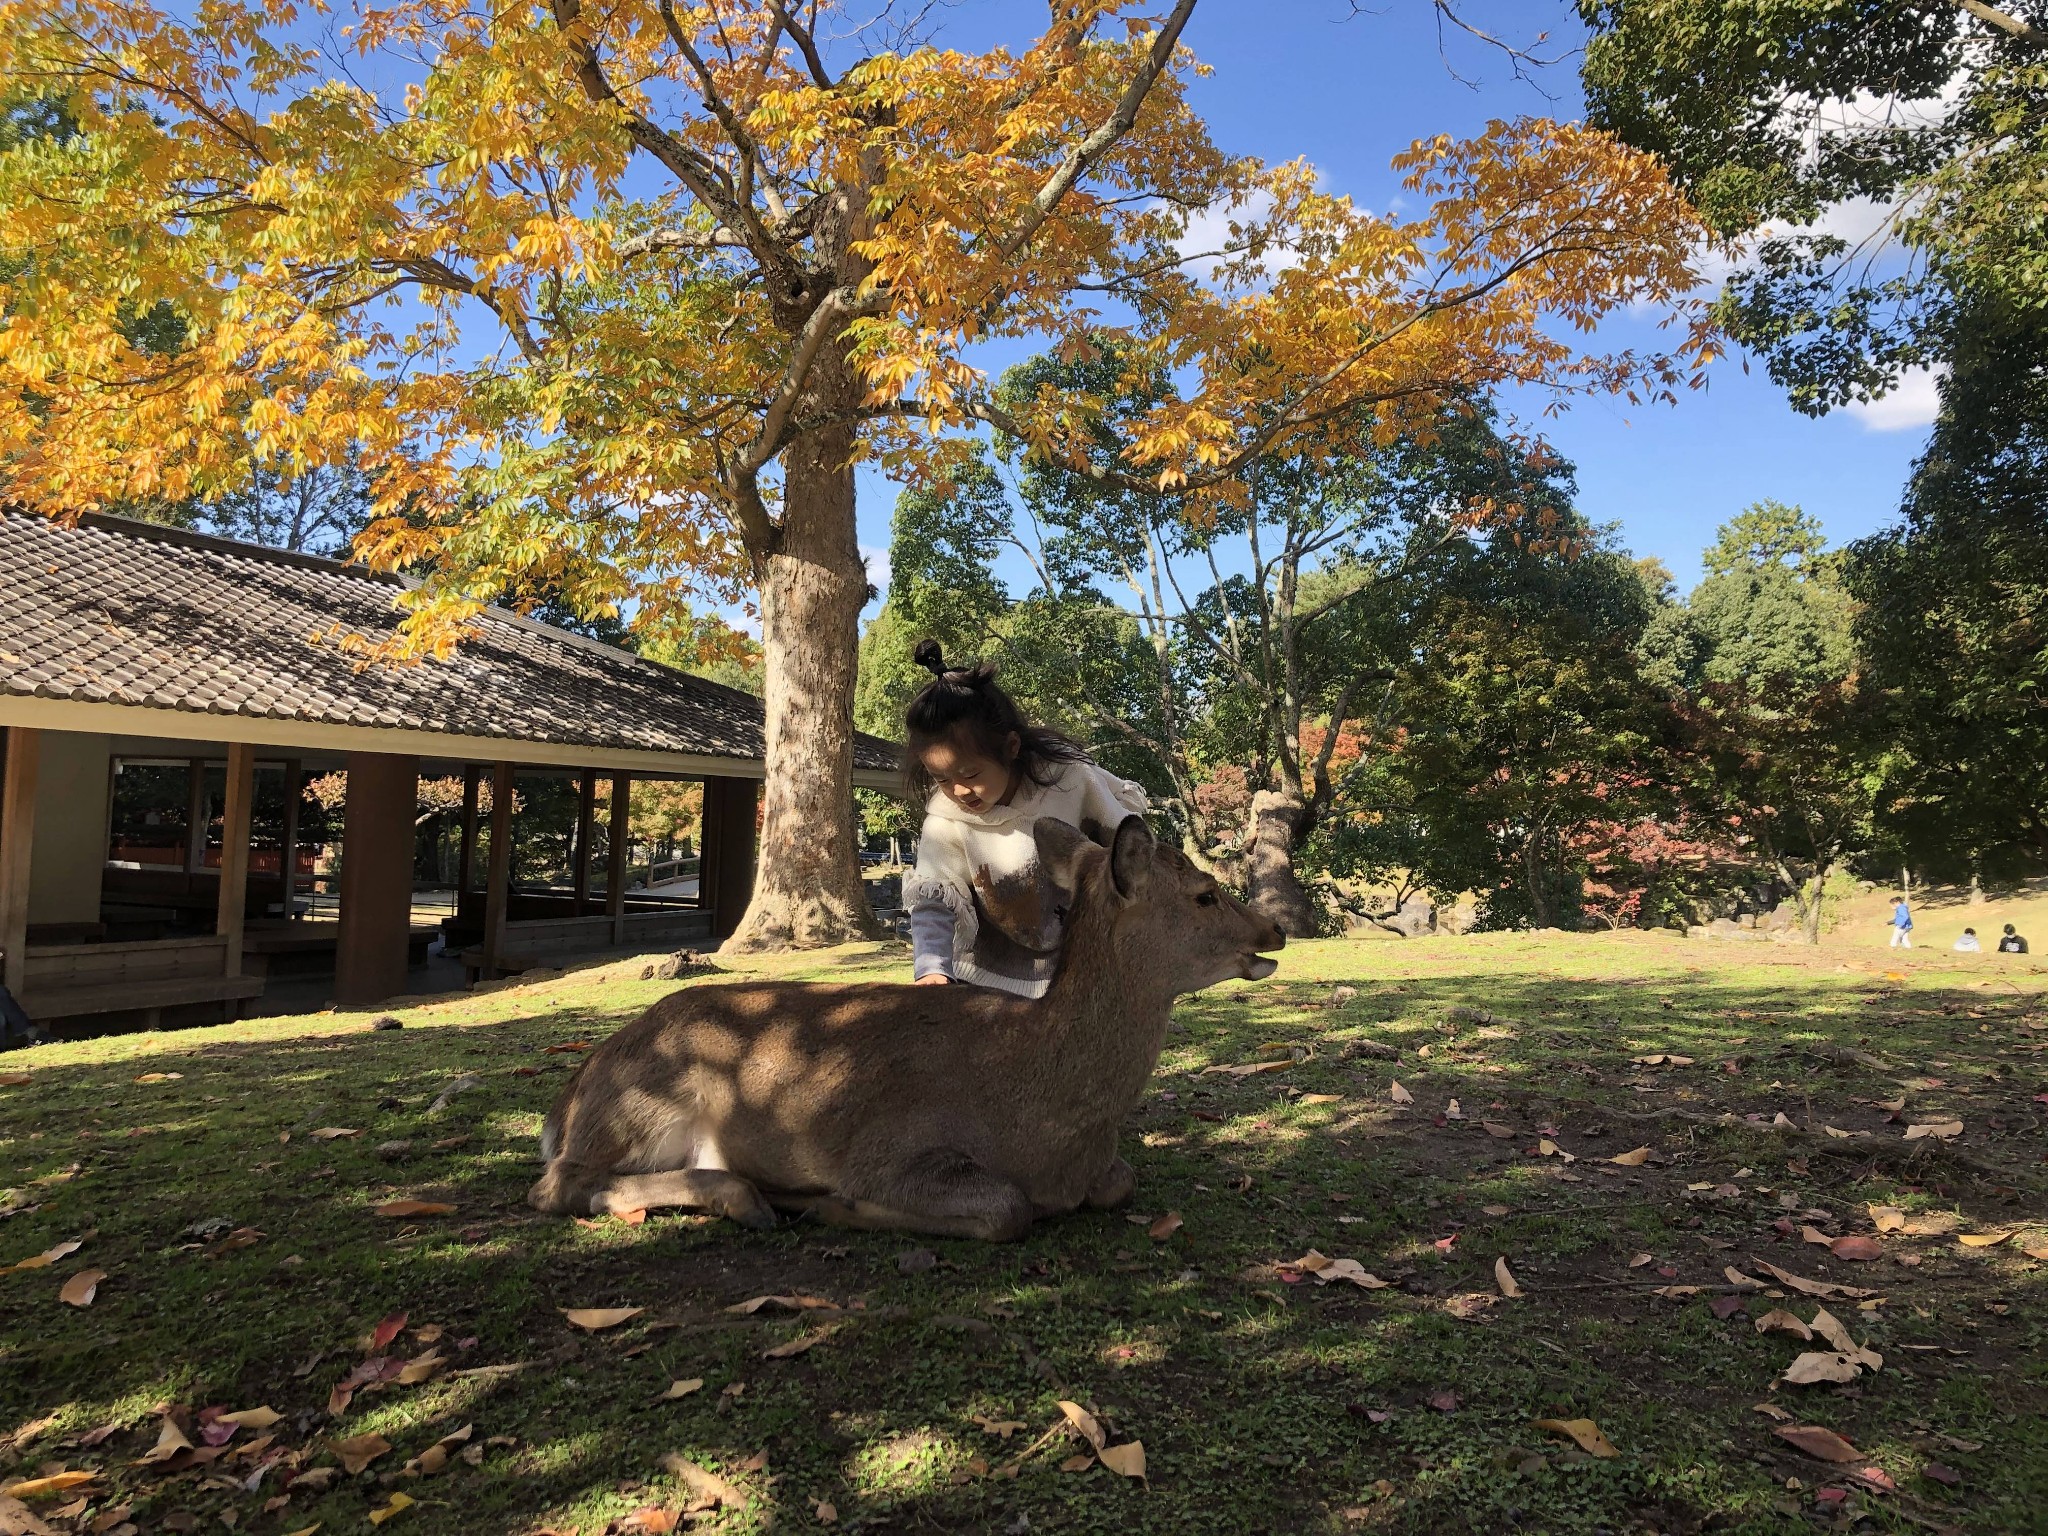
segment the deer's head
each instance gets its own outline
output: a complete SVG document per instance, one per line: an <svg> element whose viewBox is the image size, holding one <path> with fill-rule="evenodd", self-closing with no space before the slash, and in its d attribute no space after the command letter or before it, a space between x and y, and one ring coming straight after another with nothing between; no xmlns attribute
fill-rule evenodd
<svg viewBox="0 0 2048 1536"><path fill-rule="evenodd" d="M1285 937L1277 925L1253 913L1176 849L1159 844L1140 816L1126 817L1102 845L1066 823L1043 817L1033 825L1042 868L1053 885L1073 894L1075 909L1100 913L1108 919L1118 963L1129 973L1143 973L1173 995L1193 992L1230 978L1257 980L1273 974L1278 964L1265 953L1284 947Z"/></svg>

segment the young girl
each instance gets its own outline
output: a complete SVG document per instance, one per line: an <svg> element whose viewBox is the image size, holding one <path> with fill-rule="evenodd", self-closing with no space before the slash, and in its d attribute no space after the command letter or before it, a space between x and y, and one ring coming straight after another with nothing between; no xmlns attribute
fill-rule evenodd
<svg viewBox="0 0 2048 1536"><path fill-rule="evenodd" d="M1096 766L1079 745L1051 730L1028 724L1015 702L996 684L993 664L949 669L936 642L924 640L913 656L936 675L906 710L908 777L912 796L928 798L915 870L906 888L918 984L975 983L1034 998L1047 992L1061 940L1058 894L1043 888L1032 827L1040 816L1113 830L1126 816L1146 809L1145 790Z"/></svg>

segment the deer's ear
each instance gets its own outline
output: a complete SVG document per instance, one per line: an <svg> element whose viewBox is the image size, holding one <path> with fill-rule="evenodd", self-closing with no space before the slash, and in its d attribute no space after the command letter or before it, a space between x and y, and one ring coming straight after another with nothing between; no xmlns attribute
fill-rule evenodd
<svg viewBox="0 0 2048 1536"><path fill-rule="evenodd" d="M1150 878L1156 844L1153 834L1141 816L1129 815L1118 825L1110 849L1111 874L1118 893L1128 899L1135 895Z"/></svg>
<svg viewBox="0 0 2048 1536"><path fill-rule="evenodd" d="M1034 822L1033 832L1041 866L1053 885L1069 893L1077 889L1082 868L1089 858L1100 854L1100 847L1071 824L1053 817L1041 817Z"/></svg>

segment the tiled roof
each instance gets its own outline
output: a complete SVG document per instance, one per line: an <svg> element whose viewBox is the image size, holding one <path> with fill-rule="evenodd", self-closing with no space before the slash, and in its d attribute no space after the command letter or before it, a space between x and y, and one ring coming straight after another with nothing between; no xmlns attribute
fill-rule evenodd
<svg viewBox="0 0 2048 1536"><path fill-rule="evenodd" d="M759 762L764 752L763 705L756 697L642 659L627 652L493 609L449 662L357 670L357 661L323 636L341 629L377 640L394 631L399 580L335 562L118 518L90 517L69 528L32 513L0 510L0 693L323 724L375 727L584 747L697 754ZM896 767L895 749L874 737L856 736L856 767L886 771Z"/></svg>

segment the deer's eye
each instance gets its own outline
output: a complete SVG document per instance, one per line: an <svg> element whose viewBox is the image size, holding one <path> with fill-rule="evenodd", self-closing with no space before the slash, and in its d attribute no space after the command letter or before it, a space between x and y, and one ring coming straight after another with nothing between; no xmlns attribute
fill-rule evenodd
<svg viewBox="0 0 2048 1536"><path fill-rule="evenodd" d="M1201 893L1196 899L1197 904L1203 906L1214 906L1218 904L1218 894L1212 890Z"/></svg>

